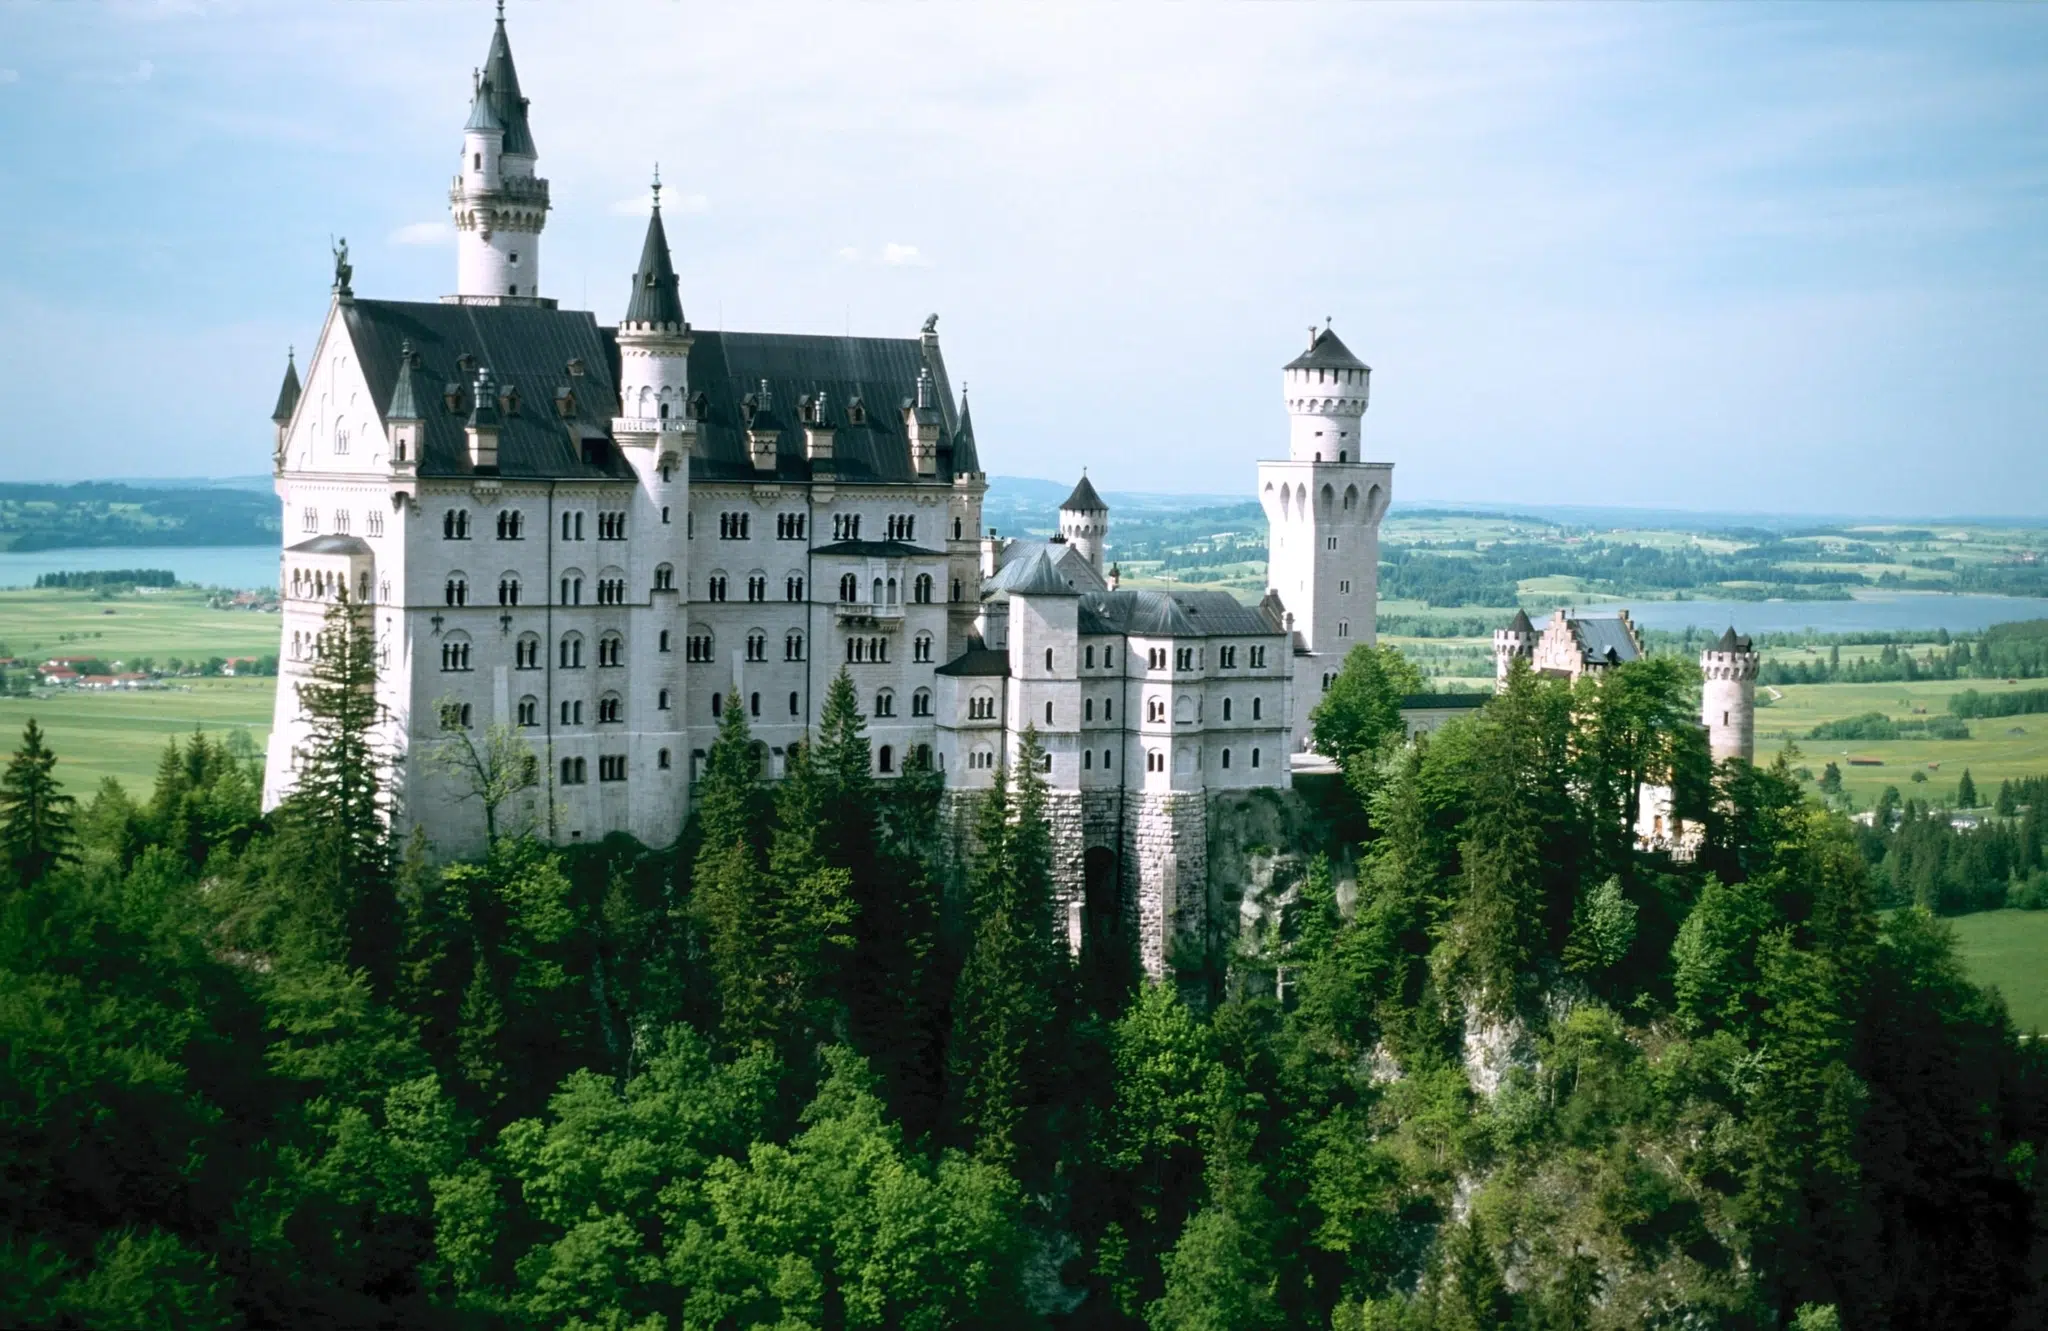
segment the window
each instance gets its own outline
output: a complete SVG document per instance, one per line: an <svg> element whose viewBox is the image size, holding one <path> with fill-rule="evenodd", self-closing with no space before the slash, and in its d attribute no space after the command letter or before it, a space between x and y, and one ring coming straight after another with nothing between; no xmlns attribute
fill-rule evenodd
<svg viewBox="0 0 2048 1331"><path fill-rule="evenodd" d="M796 717L800 715L800 699L797 691L791 691L788 696L788 712L791 717Z"/></svg>
<svg viewBox="0 0 2048 1331"><path fill-rule="evenodd" d="M889 515L886 522L887 539L894 541L914 541L915 514Z"/></svg>
<svg viewBox="0 0 2048 1331"><path fill-rule="evenodd" d="M561 577L559 585L559 603L565 606L581 605L582 577L576 574L566 574Z"/></svg>
<svg viewBox="0 0 2048 1331"><path fill-rule="evenodd" d="M499 510L496 518L497 538L501 540L523 540L523 512L513 509Z"/></svg>
<svg viewBox="0 0 2048 1331"><path fill-rule="evenodd" d="M668 770L672 767L670 750L665 747L657 751L657 768L661 770Z"/></svg>
<svg viewBox="0 0 2048 1331"><path fill-rule="evenodd" d="M834 514L834 533L833 537L834 541L857 540L860 535L860 514Z"/></svg>
<svg viewBox="0 0 2048 1331"><path fill-rule="evenodd" d="M886 663L888 658L887 651L888 641L883 638L866 638L850 637L846 643L846 659L848 663Z"/></svg>
<svg viewBox="0 0 2048 1331"><path fill-rule="evenodd" d="M598 539L602 541L620 541L626 539L626 514L622 512L607 512L598 515Z"/></svg>
<svg viewBox="0 0 2048 1331"><path fill-rule="evenodd" d="M992 694L984 692L976 694L969 699L969 718L977 720L993 719L995 715L995 699Z"/></svg>
<svg viewBox="0 0 2048 1331"><path fill-rule="evenodd" d="M1146 700L1145 719L1147 723L1158 723L1165 721L1165 704L1163 699L1155 697Z"/></svg>
<svg viewBox="0 0 2048 1331"><path fill-rule="evenodd" d="M928 663L932 660L933 646L933 640L931 635L927 633L920 633L915 638L913 644L913 661L921 663Z"/></svg>
<svg viewBox="0 0 2048 1331"><path fill-rule="evenodd" d="M1093 645L1089 645L1084 650L1084 666L1092 669L1095 665L1095 656L1096 650Z"/></svg>
<svg viewBox="0 0 2048 1331"><path fill-rule="evenodd" d="M911 712L912 717L929 717L933 715L933 703L932 694L929 689L919 688L913 694Z"/></svg>
<svg viewBox="0 0 2048 1331"><path fill-rule="evenodd" d="M1086 699L1084 702L1084 721L1094 721L1094 699Z"/></svg>
<svg viewBox="0 0 2048 1331"><path fill-rule="evenodd" d="M666 711L671 710L671 691L666 688L658 690L656 704L657 710Z"/></svg>
<svg viewBox="0 0 2048 1331"><path fill-rule="evenodd" d="M596 589L598 605L620 605L626 602L626 584L623 576L601 576L598 580Z"/></svg>
<svg viewBox="0 0 2048 1331"><path fill-rule="evenodd" d="M1165 669L1167 653L1165 648L1150 648L1147 655L1148 669L1155 670Z"/></svg>
<svg viewBox="0 0 2048 1331"><path fill-rule="evenodd" d="M516 575L509 573L501 576L498 586L498 603L502 606L517 606L520 601L521 583Z"/></svg>
<svg viewBox="0 0 2048 1331"><path fill-rule="evenodd" d="M882 774L891 774L894 770L894 763L893 746L884 744L877 750L877 769Z"/></svg>
<svg viewBox="0 0 2048 1331"><path fill-rule="evenodd" d="M874 716L878 718L894 717L895 712L895 701L893 691L884 688L876 694L874 704Z"/></svg>
<svg viewBox="0 0 2048 1331"><path fill-rule="evenodd" d="M466 510L456 509L444 513L444 539L455 540L469 540L469 516Z"/></svg>
<svg viewBox="0 0 2048 1331"><path fill-rule="evenodd" d="M804 540L807 533L807 515L803 513L785 513L777 515L777 540Z"/></svg>
<svg viewBox="0 0 2048 1331"><path fill-rule="evenodd" d="M378 538L384 536L384 517L382 512L372 509L366 516L366 531L368 536Z"/></svg>
<svg viewBox="0 0 2048 1331"><path fill-rule="evenodd" d="M759 717L761 713L761 696L759 692L752 692L749 699L749 711L752 716ZM755 748L759 750L760 746L757 742Z"/></svg>
<svg viewBox="0 0 2048 1331"><path fill-rule="evenodd" d="M1335 677L1334 673L1327 672L1322 676L1321 685L1321 691L1327 693L1332 686Z"/></svg>
<svg viewBox="0 0 2048 1331"><path fill-rule="evenodd" d="M443 730L468 730L471 725L471 705L466 703L451 703L442 703L439 709L439 717L440 725Z"/></svg>
<svg viewBox="0 0 2048 1331"><path fill-rule="evenodd" d="M560 763L560 783L564 785L575 785L585 783L587 778L586 760L582 758L563 758Z"/></svg>
<svg viewBox="0 0 2048 1331"><path fill-rule="evenodd" d="M564 669L577 669L582 667L582 657L583 639L578 633L568 633L560 639L558 654L558 667Z"/></svg>
<svg viewBox="0 0 2048 1331"><path fill-rule="evenodd" d="M1103 701L1103 718L1106 722L1113 719L1113 699L1106 697Z"/></svg>
<svg viewBox="0 0 2048 1331"><path fill-rule="evenodd" d="M707 630L694 630L686 639L686 660L693 663L707 663L713 660L714 643L712 634Z"/></svg>
<svg viewBox="0 0 2048 1331"><path fill-rule="evenodd" d="M465 672L471 670L471 645L467 638L458 635L443 642L441 646L441 669L445 672Z"/></svg>
<svg viewBox="0 0 2048 1331"><path fill-rule="evenodd" d="M1054 704L1051 700L1047 700L1044 706L1045 718L1045 723L1049 726L1053 724L1054 720Z"/></svg>
<svg viewBox="0 0 2048 1331"><path fill-rule="evenodd" d="M565 541L579 540L583 539L583 514L579 512L565 512L561 515L561 539Z"/></svg>
<svg viewBox="0 0 2048 1331"><path fill-rule="evenodd" d="M303 510L302 519L302 531L310 534L318 532L319 528L318 512L317 508L309 506Z"/></svg>
<svg viewBox="0 0 2048 1331"><path fill-rule="evenodd" d="M533 727L538 725L538 699L529 695L521 698L517 705L517 724L521 727Z"/></svg>
<svg viewBox="0 0 2048 1331"><path fill-rule="evenodd" d="M1146 756L1146 772L1156 772L1166 770L1163 756L1158 750L1148 750Z"/></svg>
<svg viewBox="0 0 2048 1331"><path fill-rule="evenodd" d="M1107 748L1103 750L1102 761L1102 766L1105 770L1109 770L1112 766L1113 751Z"/></svg>
<svg viewBox="0 0 2048 1331"><path fill-rule="evenodd" d="M1262 699L1255 696L1252 700L1252 719L1255 721L1262 719Z"/></svg>
<svg viewBox="0 0 2048 1331"><path fill-rule="evenodd" d="M597 664L601 667L615 668L623 665L623 639L618 633L608 632L601 637L598 645Z"/></svg>
<svg viewBox="0 0 2048 1331"><path fill-rule="evenodd" d="M627 758L623 755L601 755L599 759L599 778L601 782L621 782L627 779Z"/></svg>
<svg viewBox="0 0 2048 1331"><path fill-rule="evenodd" d="M1219 646L1219 668L1225 669L1234 668L1236 661L1236 647L1232 645Z"/></svg>
<svg viewBox="0 0 2048 1331"><path fill-rule="evenodd" d="M334 524L336 533L345 535L350 533L351 520L349 509L336 509L334 516Z"/></svg>
<svg viewBox="0 0 2048 1331"><path fill-rule="evenodd" d="M525 670L538 669L541 644L539 636L530 633L521 635L515 646L515 665L517 669Z"/></svg>
<svg viewBox="0 0 2048 1331"><path fill-rule="evenodd" d="M660 511L660 521L662 525L670 525L671 521L671 508L667 505L662 505ZM665 482L668 479L666 467L663 470L663 478Z"/></svg>
<svg viewBox="0 0 2048 1331"><path fill-rule="evenodd" d="M671 651L670 636L670 631L666 629L661 629L658 635L658 652L667 653Z"/></svg>
<svg viewBox="0 0 2048 1331"><path fill-rule="evenodd" d="M580 726L583 722L583 704L581 700L565 700L559 705L560 725L565 726Z"/></svg>
<svg viewBox="0 0 2048 1331"><path fill-rule="evenodd" d="M1054 671L1055 667L1054 648L1047 647L1044 654L1046 672L1050 673Z"/></svg>
<svg viewBox="0 0 2048 1331"><path fill-rule="evenodd" d="M714 692L710 700L712 717L717 718L722 717L723 707L723 694Z"/></svg>
<svg viewBox="0 0 2048 1331"><path fill-rule="evenodd" d="M1338 548L1338 539L1335 535L1331 535L1326 538L1326 550L1335 552Z"/></svg>
<svg viewBox="0 0 2048 1331"><path fill-rule="evenodd" d="M466 606L468 593L466 575L457 573L450 576L444 584L444 592L445 604L451 607Z"/></svg>
<svg viewBox="0 0 2048 1331"><path fill-rule="evenodd" d="M994 754L988 747L978 747L969 754L968 759L969 770L988 770L994 767Z"/></svg>
<svg viewBox="0 0 2048 1331"><path fill-rule="evenodd" d="M719 515L719 540L749 540L750 528L750 514L743 512L724 512Z"/></svg>
<svg viewBox="0 0 2048 1331"><path fill-rule="evenodd" d="M1232 718L1233 703L1231 698L1225 697L1222 701L1222 720L1229 722Z"/></svg>
<svg viewBox="0 0 2048 1331"><path fill-rule="evenodd" d="M1256 769L1261 766L1261 750L1255 747L1251 751L1251 757L1250 764L1252 768Z"/></svg>
<svg viewBox="0 0 2048 1331"><path fill-rule="evenodd" d="M804 598L804 579L801 575L791 574L785 579L785 592L786 600L790 602L801 602Z"/></svg>
<svg viewBox="0 0 2048 1331"><path fill-rule="evenodd" d="M622 719L622 701L617 694L608 693L598 700L597 719L600 724L618 724Z"/></svg>
<svg viewBox="0 0 2048 1331"><path fill-rule="evenodd" d="M1179 671L1188 671L1194 669L1194 649L1185 647L1175 649L1175 669Z"/></svg>
<svg viewBox="0 0 2048 1331"><path fill-rule="evenodd" d="M858 601L858 577L854 574L849 572L842 575L839 586L839 600L843 603L850 603Z"/></svg>
<svg viewBox="0 0 2048 1331"><path fill-rule="evenodd" d="M929 574L921 573L916 578L913 584L913 599L916 604L928 604L932 602L933 586L933 580Z"/></svg>
<svg viewBox="0 0 2048 1331"><path fill-rule="evenodd" d="M724 602L727 598L727 576L722 573L713 573L707 580L707 600L714 602Z"/></svg>
<svg viewBox="0 0 2048 1331"><path fill-rule="evenodd" d="M791 630L785 634L784 655L784 661L804 661L804 637L801 631Z"/></svg>
<svg viewBox="0 0 2048 1331"><path fill-rule="evenodd" d="M1082 765L1084 770L1092 770L1094 764L1092 750L1087 750L1083 752L1083 763Z"/></svg>
<svg viewBox="0 0 2048 1331"><path fill-rule="evenodd" d="M765 602L766 596L767 579L765 574L751 574L747 580L747 601L752 602Z"/></svg>
<svg viewBox="0 0 2048 1331"><path fill-rule="evenodd" d="M1337 637L1344 638L1350 636L1350 626L1348 620L1343 620L1339 619L1337 627Z"/></svg>
<svg viewBox="0 0 2048 1331"><path fill-rule="evenodd" d="M957 603L963 599L963 585L960 579L954 578L951 583L951 601Z"/></svg>
<svg viewBox="0 0 2048 1331"><path fill-rule="evenodd" d="M952 539L957 540L962 539L963 531L963 520L957 516L953 519L952 530Z"/></svg>
<svg viewBox="0 0 2048 1331"><path fill-rule="evenodd" d="M1231 752L1227 747L1221 751L1220 762L1221 768L1227 770L1231 767Z"/></svg>
<svg viewBox="0 0 2048 1331"><path fill-rule="evenodd" d="M1349 594L1351 590L1351 583L1349 579L1341 579L1339 583L1340 594Z"/></svg>
<svg viewBox="0 0 2048 1331"><path fill-rule="evenodd" d="M749 662L766 662L767 637L763 631L757 629L749 632L745 641L745 659Z"/></svg>
<svg viewBox="0 0 2048 1331"><path fill-rule="evenodd" d="M1266 664L1266 647L1262 645L1254 645L1249 648L1250 667L1256 669L1264 668Z"/></svg>
<svg viewBox="0 0 2048 1331"><path fill-rule="evenodd" d="M671 565L664 563L657 566L654 572L653 587L654 591L675 591L674 570Z"/></svg>

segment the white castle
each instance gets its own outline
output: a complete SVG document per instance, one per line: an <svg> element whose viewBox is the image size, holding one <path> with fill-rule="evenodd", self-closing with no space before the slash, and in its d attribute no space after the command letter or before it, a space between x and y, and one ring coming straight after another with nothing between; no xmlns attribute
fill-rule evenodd
<svg viewBox="0 0 2048 1331"><path fill-rule="evenodd" d="M1292 433L1286 459L1259 463L1258 490L1271 526L1270 590L1255 608L1222 593L1127 590L1102 567L1111 514L1084 476L1062 508L1052 541L1003 540L980 529L986 479L964 397L956 403L932 318L917 337L887 339L696 330L685 316L656 194L644 245L616 328L543 295L539 257L550 201L501 15L476 90L449 199L458 237L457 293L432 303L357 298L343 245L327 316L302 384L289 362L275 413L275 484L284 512L282 653L265 802L288 795L307 733L298 698L330 608L344 590L374 626L402 832L421 827L441 854L474 853L485 839L481 802L434 754L456 735L511 726L535 754L537 786L518 798L527 826L562 843L625 832L652 846L675 839L725 707L744 708L769 779L813 730L828 684L844 668L860 692L880 779L928 760L958 797L986 788L1035 727L1052 796L1062 901L1076 946L1091 909L1135 928L1146 967L1159 974L1174 931L1200 919L1208 799L1218 792L1289 785L1312 705L1354 644L1374 639L1378 527L1391 495L1391 464L1363 460L1360 432L1371 372L1326 328L1283 372Z"/></svg>

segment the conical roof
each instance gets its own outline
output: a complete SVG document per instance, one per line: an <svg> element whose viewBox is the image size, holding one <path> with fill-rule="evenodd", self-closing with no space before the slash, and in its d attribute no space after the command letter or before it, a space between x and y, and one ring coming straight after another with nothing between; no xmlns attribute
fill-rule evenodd
<svg viewBox="0 0 2048 1331"><path fill-rule="evenodd" d="M685 319L679 296L678 280L672 264L657 194L624 318L624 323L683 326Z"/></svg>
<svg viewBox="0 0 2048 1331"><path fill-rule="evenodd" d="M1060 506L1061 511L1094 512L1108 512L1107 506L1100 498L1084 472L1078 483L1068 497Z"/></svg>
<svg viewBox="0 0 2048 1331"><path fill-rule="evenodd" d="M420 395L415 386L416 371L418 359L408 339L402 343L396 381L389 407L385 414L387 421L419 421L424 419L419 406Z"/></svg>
<svg viewBox="0 0 2048 1331"><path fill-rule="evenodd" d="M1041 550L1031 559L1022 572L1013 579L1004 579L1004 589L1013 595L1052 595L1075 596L1079 593L1062 577L1046 552Z"/></svg>
<svg viewBox="0 0 2048 1331"><path fill-rule="evenodd" d="M1509 631L1524 634L1534 633L1534 627L1525 610L1518 608L1509 626Z"/></svg>
<svg viewBox="0 0 2048 1331"><path fill-rule="evenodd" d="M1330 328L1326 327L1314 337L1308 351L1291 361L1283 368L1288 370L1312 368L1323 369L1370 369L1350 351Z"/></svg>
<svg viewBox="0 0 2048 1331"><path fill-rule="evenodd" d="M1748 652L1751 648L1751 639L1739 636L1731 625L1715 644L1712 650L1724 653Z"/></svg>
<svg viewBox="0 0 2048 1331"><path fill-rule="evenodd" d="M953 435L952 449L953 469L955 474L976 473L981 470L976 447L967 395L963 387L958 423Z"/></svg>
<svg viewBox="0 0 2048 1331"><path fill-rule="evenodd" d="M479 81L475 92L470 116L464 127L466 131L503 132L505 127L492 105L492 99L488 83Z"/></svg>
<svg viewBox="0 0 2048 1331"><path fill-rule="evenodd" d="M295 368L295 357L288 350L288 362L272 417L274 424L285 425L291 420L302 392L301 384Z"/></svg>
<svg viewBox="0 0 2048 1331"><path fill-rule="evenodd" d="M482 88L488 90L490 109L504 131L502 151L506 153L537 155L528 122L526 101L521 94L503 16L500 11L484 67Z"/></svg>

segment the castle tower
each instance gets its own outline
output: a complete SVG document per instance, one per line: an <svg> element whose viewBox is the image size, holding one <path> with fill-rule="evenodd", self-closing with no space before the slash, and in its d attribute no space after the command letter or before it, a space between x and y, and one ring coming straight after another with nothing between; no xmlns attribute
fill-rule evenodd
<svg viewBox="0 0 2048 1331"><path fill-rule="evenodd" d="M1513 660L1518 657L1526 660L1532 658L1538 635L1525 611L1518 609L1509 626L1495 631L1493 637L1496 666L1496 688L1504 690Z"/></svg>
<svg viewBox="0 0 2048 1331"><path fill-rule="evenodd" d="M620 408L626 432L641 435L650 433L649 423L673 420L680 424L687 418L688 353L692 344L691 329L684 315L660 207L660 183L657 171L652 185L653 205L640 259L633 276L629 299L618 328Z"/></svg>
<svg viewBox="0 0 2048 1331"><path fill-rule="evenodd" d="M1103 571L1103 553L1109 525L1109 511L1088 480L1085 473L1059 509L1059 533L1068 543L1085 556L1098 575Z"/></svg>
<svg viewBox="0 0 2048 1331"><path fill-rule="evenodd" d="M1259 462L1259 495L1269 523L1269 586L1290 617L1295 636L1294 747L1305 746L1309 713L1334 679L1352 645L1375 641L1376 583L1379 525L1390 501L1392 463L1362 461L1361 426L1369 395L1370 370L1328 328L1312 333L1309 349L1284 367L1283 380L1291 427L1288 459Z"/></svg>
<svg viewBox="0 0 2048 1331"><path fill-rule="evenodd" d="M540 264L539 241L549 206L548 181L535 176L536 152L528 121L528 104L520 90L507 36L501 1L491 46L475 89L471 115L465 126L461 164L450 190L451 212L458 239L458 289L455 301L492 304L538 299Z"/></svg>
<svg viewBox="0 0 2048 1331"><path fill-rule="evenodd" d="M294 353L288 349L288 362L274 409L272 419L275 428L274 455L278 466L282 467L287 436L303 389L296 369Z"/></svg>
<svg viewBox="0 0 2048 1331"><path fill-rule="evenodd" d="M1754 723L1755 689L1761 655L1753 649L1751 638L1737 636L1732 626L1716 642L1703 651L1699 662L1704 676L1701 720L1708 732L1712 760L1717 764L1734 757L1754 763Z"/></svg>

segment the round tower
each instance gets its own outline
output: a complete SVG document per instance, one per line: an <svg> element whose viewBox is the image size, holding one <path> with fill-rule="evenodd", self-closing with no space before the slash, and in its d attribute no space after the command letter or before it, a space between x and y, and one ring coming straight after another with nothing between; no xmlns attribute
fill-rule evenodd
<svg viewBox="0 0 2048 1331"><path fill-rule="evenodd" d="M1109 511L1088 480L1084 470L1083 476L1059 509L1059 529L1061 537L1085 557L1099 576L1103 570L1103 554L1109 527Z"/></svg>
<svg viewBox="0 0 2048 1331"><path fill-rule="evenodd" d="M462 158L450 192L450 206L458 243L458 299L495 303L504 299L531 300L539 296L539 240L549 206L548 182L535 174L537 156L528 121L528 103L521 93L509 46L501 3L486 63L477 79L471 113L464 131Z"/></svg>
<svg viewBox="0 0 2048 1331"><path fill-rule="evenodd" d="M1528 661L1533 655L1538 634L1524 610L1519 609L1508 627L1496 630L1493 636L1496 661L1496 678L1497 690L1505 688L1513 660L1518 657Z"/></svg>
<svg viewBox="0 0 2048 1331"><path fill-rule="evenodd" d="M657 171L652 185L653 205L638 267L633 276L629 299L618 327L621 416L630 420L681 422L687 418L688 354L693 340L684 312L660 209L660 183Z"/></svg>
<svg viewBox="0 0 2048 1331"><path fill-rule="evenodd" d="M1350 463L1360 461L1362 418L1369 404L1370 369L1346 348L1329 327L1318 332L1312 329L1309 350L1284 367L1284 394L1291 422L1290 459L1294 461Z"/></svg>
<svg viewBox="0 0 2048 1331"><path fill-rule="evenodd" d="M1701 654L1700 664L1704 678L1701 720L1708 732L1711 758L1717 764L1734 757L1753 764L1755 688L1761 657L1753 648L1751 639L1737 635L1731 627Z"/></svg>

